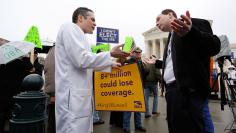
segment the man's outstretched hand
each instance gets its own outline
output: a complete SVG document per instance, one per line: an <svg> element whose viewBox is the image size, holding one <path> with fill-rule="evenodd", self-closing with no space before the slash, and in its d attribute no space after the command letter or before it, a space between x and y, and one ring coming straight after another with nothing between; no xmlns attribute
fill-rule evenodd
<svg viewBox="0 0 236 133"><path fill-rule="evenodd" d="M152 59L145 57L147 58L142 58L142 62L145 64L155 64L156 62L156 58L152 58Z"/></svg>
<svg viewBox="0 0 236 133"><path fill-rule="evenodd" d="M120 49L123 45L123 44L119 45L118 45L112 48L110 52L111 56L117 58L124 58L129 56L131 54L126 52L125 52Z"/></svg>
<svg viewBox="0 0 236 133"><path fill-rule="evenodd" d="M192 23L189 11L186 11L186 15L181 15L181 19L176 19L178 18L174 19L171 23L171 26L174 31L175 32L181 37L185 36L191 29L192 27Z"/></svg>

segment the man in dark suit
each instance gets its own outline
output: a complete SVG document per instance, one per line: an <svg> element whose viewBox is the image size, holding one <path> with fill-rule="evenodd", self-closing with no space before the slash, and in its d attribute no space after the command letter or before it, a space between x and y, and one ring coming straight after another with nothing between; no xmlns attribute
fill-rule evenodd
<svg viewBox="0 0 236 133"><path fill-rule="evenodd" d="M167 44L165 48L162 65L163 73L162 82L166 89L167 113L167 119L168 123L169 133L204 133L204 129L203 112L204 103L207 99L209 92L210 88L209 81L209 68L210 56L216 55L220 50L220 41L217 36L213 35L211 27L208 21L201 19L191 18L189 13L187 10L186 15L181 15L181 19L178 19L176 14L173 10L169 9L164 9L161 14L157 16L156 22L156 26L161 30L165 32L170 32ZM154 60L146 60L145 63L154 63ZM156 66L160 66L160 62L156 60Z"/></svg>

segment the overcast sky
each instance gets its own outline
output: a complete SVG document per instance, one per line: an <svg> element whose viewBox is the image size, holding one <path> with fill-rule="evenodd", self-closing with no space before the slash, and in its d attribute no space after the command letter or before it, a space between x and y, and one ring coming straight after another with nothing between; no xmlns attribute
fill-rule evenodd
<svg viewBox="0 0 236 133"><path fill-rule="evenodd" d="M123 43L126 35L133 36L137 45L144 49L144 40L142 33L155 26L155 19L158 14L160 14L161 10L168 8L174 9L178 15L185 14L186 9L190 11L192 17L208 19L213 20L213 32L218 35L224 34L228 36L230 43L236 43L236 14L236 0L1 0L0 9L0 37L13 41L16 40L23 40L29 29L32 25L36 25L39 29L41 39L48 38L52 40L56 40L56 36L59 28L63 23L71 21L71 17L73 12L77 7L84 6L93 10L95 14L97 26L118 29L120 34L120 43ZM91 43L95 44L96 40L96 30L94 34L89 36L90 42Z"/></svg>

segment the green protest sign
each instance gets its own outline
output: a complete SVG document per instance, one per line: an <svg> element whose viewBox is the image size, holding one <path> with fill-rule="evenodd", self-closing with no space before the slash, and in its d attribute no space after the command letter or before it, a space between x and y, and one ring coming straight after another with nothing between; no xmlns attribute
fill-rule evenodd
<svg viewBox="0 0 236 133"><path fill-rule="evenodd" d="M42 48L42 45L38 30L39 29L35 26L31 26L31 27L28 32L25 38L24 37L24 41L31 42L35 44L36 48Z"/></svg>
<svg viewBox="0 0 236 133"><path fill-rule="evenodd" d="M126 36L125 39L125 43L123 47L123 51L128 52L132 51L131 50L134 46L134 41L132 37Z"/></svg>
<svg viewBox="0 0 236 133"><path fill-rule="evenodd" d="M110 49L110 45L107 43L102 43L95 46L92 46L91 48L93 53L97 53L97 52L99 49L103 51L109 51Z"/></svg>

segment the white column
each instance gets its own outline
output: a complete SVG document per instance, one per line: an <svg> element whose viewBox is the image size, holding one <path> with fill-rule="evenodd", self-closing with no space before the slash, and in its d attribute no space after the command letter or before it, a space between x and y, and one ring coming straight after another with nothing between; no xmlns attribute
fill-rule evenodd
<svg viewBox="0 0 236 133"><path fill-rule="evenodd" d="M160 58L163 59L164 47L165 49L164 44L164 38L161 38L160 41Z"/></svg>
<svg viewBox="0 0 236 133"><path fill-rule="evenodd" d="M149 52L149 45L147 40L145 40L145 56L148 56Z"/></svg>
<svg viewBox="0 0 236 133"><path fill-rule="evenodd" d="M152 48L152 53L150 53L156 55L157 53L157 45L156 47L157 43L156 45L156 40L152 40L152 46L153 50Z"/></svg>
<svg viewBox="0 0 236 133"><path fill-rule="evenodd" d="M148 43L148 52L147 57L149 57L152 53L152 40L149 40Z"/></svg>

